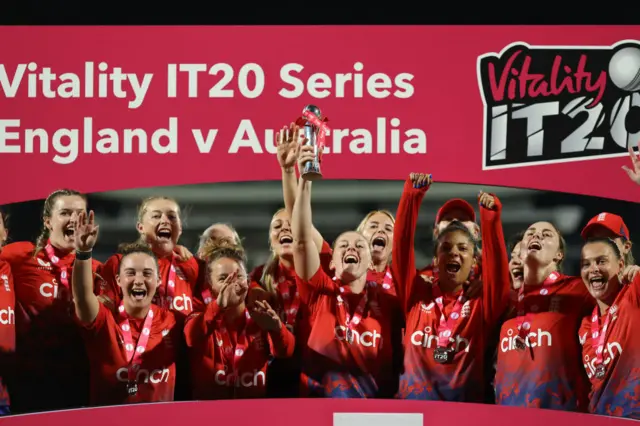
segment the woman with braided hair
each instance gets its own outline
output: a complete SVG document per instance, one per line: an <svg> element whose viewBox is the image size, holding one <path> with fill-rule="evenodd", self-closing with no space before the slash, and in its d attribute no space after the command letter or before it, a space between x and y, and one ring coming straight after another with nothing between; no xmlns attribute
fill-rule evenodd
<svg viewBox="0 0 640 426"><path fill-rule="evenodd" d="M85 196L74 190L62 189L50 194L45 201L42 215L43 223L42 231L36 242L14 242L2 248L0 259L10 263L15 282L16 307L15 311L17 356L18 362L17 368L20 379L12 389L12 411L15 413L80 407L86 405L89 385L88 365L83 343L73 320L72 292L70 287L72 267L75 259L75 234L74 227L80 214L86 212L87 204ZM98 261L92 259L91 268L94 274L101 265Z"/></svg>

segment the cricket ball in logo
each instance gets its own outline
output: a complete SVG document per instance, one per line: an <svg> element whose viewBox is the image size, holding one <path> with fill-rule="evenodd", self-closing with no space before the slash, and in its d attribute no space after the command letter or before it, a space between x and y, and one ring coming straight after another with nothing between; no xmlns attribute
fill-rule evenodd
<svg viewBox="0 0 640 426"><path fill-rule="evenodd" d="M594 159L628 155L627 148L636 145L640 139L640 41L624 40L609 46L533 46L520 42L510 44L499 53L488 53L478 57L477 72L484 110L483 170Z"/></svg>

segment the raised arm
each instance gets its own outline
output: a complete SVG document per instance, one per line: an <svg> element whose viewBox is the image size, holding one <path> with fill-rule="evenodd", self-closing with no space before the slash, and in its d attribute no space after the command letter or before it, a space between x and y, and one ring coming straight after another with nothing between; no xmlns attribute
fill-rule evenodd
<svg viewBox="0 0 640 426"><path fill-rule="evenodd" d="M292 218L296 197L298 181L295 170L296 162L301 169L300 159L301 147L307 141L300 134L300 128L292 122L289 128L285 127L276 135L277 155L279 164L281 168L284 206L286 211ZM323 237L315 227L313 227L313 239L318 251L322 251Z"/></svg>
<svg viewBox="0 0 640 426"><path fill-rule="evenodd" d="M311 182L301 179L299 181L296 202L293 209L292 220L292 230L294 241L294 261L295 271L300 280L307 281L311 279L316 273L320 267L320 253L313 239L313 231L311 207Z"/></svg>
<svg viewBox="0 0 640 426"><path fill-rule="evenodd" d="M405 182L404 189L398 206L394 231L391 270L396 281L398 297L402 302L402 306L406 312L411 294L412 286L417 274L414 249L415 234L420 206L425 194L431 183L431 175L415 173L411 173Z"/></svg>
<svg viewBox="0 0 640 426"><path fill-rule="evenodd" d="M490 325L496 324L508 306L510 286L509 263L501 219L502 206L500 200L493 194L481 192L479 196L480 216L480 228L483 247L482 254L483 307L485 322Z"/></svg>
<svg viewBox="0 0 640 426"><path fill-rule="evenodd" d="M76 256L73 267L72 278L72 290L76 315L82 323L89 324L95 320L99 311L99 303L98 299L94 293L94 279L92 267L92 258L91 254L97 240L98 232L98 227L95 223L93 210L88 215L83 212L79 216L74 228Z"/></svg>

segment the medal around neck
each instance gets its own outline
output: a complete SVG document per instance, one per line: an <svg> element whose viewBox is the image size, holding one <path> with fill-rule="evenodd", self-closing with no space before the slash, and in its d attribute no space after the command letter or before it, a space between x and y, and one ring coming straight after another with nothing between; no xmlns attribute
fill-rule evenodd
<svg viewBox="0 0 640 426"><path fill-rule="evenodd" d="M606 368L604 364L599 364L596 368L595 376L597 379L601 379L604 378L606 372Z"/></svg>
<svg viewBox="0 0 640 426"><path fill-rule="evenodd" d="M451 348L437 347L434 351L433 356L435 361L440 364L446 364L450 363L453 359L454 354L454 350Z"/></svg>
<svg viewBox="0 0 640 426"><path fill-rule="evenodd" d="M127 394L130 396L134 396L136 395L138 391L138 387L136 382L128 382L127 385Z"/></svg>

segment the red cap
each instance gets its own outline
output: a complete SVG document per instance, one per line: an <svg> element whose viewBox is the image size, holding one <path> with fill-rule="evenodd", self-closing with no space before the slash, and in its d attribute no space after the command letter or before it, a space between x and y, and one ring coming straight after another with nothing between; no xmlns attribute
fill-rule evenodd
<svg viewBox="0 0 640 426"><path fill-rule="evenodd" d="M466 213L470 218L470 220L475 222L476 218L474 208L466 201L462 199L457 198L448 200L438 211L436 218L436 224L440 222L442 217L451 210L455 209L459 209Z"/></svg>
<svg viewBox="0 0 640 426"><path fill-rule="evenodd" d="M598 227L604 227L620 237L624 238L625 240L629 240L629 232L627 227L623 220L620 216L607 212L603 212L592 218L583 229L581 235L583 239L588 239L589 233Z"/></svg>

